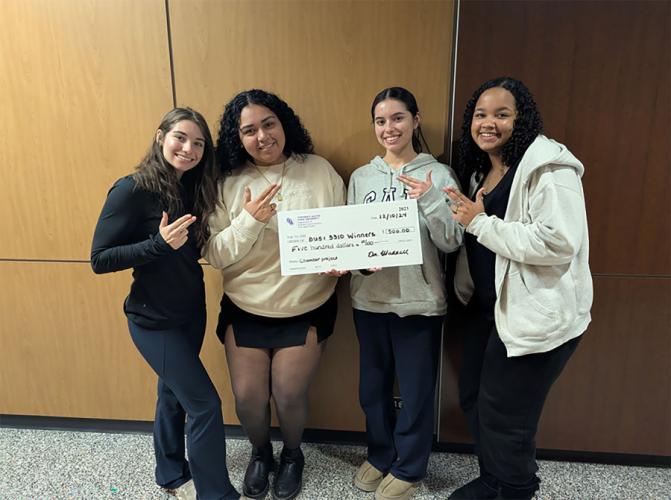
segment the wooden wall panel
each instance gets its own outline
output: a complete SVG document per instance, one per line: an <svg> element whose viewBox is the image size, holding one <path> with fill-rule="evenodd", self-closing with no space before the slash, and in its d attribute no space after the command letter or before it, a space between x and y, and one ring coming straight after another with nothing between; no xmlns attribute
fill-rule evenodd
<svg viewBox="0 0 671 500"><path fill-rule="evenodd" d="M545 409L541 425L543 429L539 436L539 446L553 449L590 450L651 455L671 455L671 336L669 332L671 325L671 278L596 277L593 322L570 363L565 374L556 385Z"/></svg>
<svg viewBox="0 0 671 500"><path fill-rule="evenodd" d="M671 209L670 144L666 130L671 106L669 95L671 87L669 20L671 16L671 3L664 1L490 1L471 0L461 3L455 106L455 139L460 136L463 110L473 91L488 78L507 75L519 78L529 86L540 108L548 135L567 145L586 167L584 179L592 245L590 262L594 273L653 275L671 275L671 243L668 225L658 221Z"/></svg>
<svg viewBox="0 0 671 500"><path fill-rule="evenodd" d="M593 320L574 355L550 393L541 421L537 442L538 448L652 455L671 455L671 370L669 362L671 338L668 334L671 323L671 278L595 277L595 302L592 312ZM456 387L451 387L444 393L440 440L448 442L471 442L468 428L459 408ZM444 376L454 384L460 363L458 347L465 332L457 328L451 332L451 347L445 351Z"/></svg>
<svg viewBox="0 0 671 500"><path fill-rule="evenodd" d="M590 228L590 260L595 286L593 320L580 347L550 395L541 424L537 445L543 448L671 456L671 374L668 363L671 358L671 293L670 232L665 219L670 209L669 143L665 129L669 118L670 60L669 22L671 5L664 1L471 1L461 2L455 94L457 117L454 127L461 129L460 115L474 88L491 77L506 75L517 77L529 85L541 110L548 135L566 144L586 166L584 182ZM453 325L448 329L443 353L440 436L443 442L468 442L470 438L458 404L456 380L460 357L461 329L455 307Z"/></svg>
<svg viewBox="0 0 671 500"><path fill-rule="evenodd" d="M381 151L373 134L370 106L375 94L387 86L400 85L409 88L417 97L426 135L434 154L440 154L446 133L446 112L449 101L452 48L453 2L449 0L403 1L381 3L377 1L339 0L326 2L257 0L216 2L201 0L170 0L177 103L191 105L204 113L215 133L224 104L239 91L251 88L261 88L276 92L286 100L302 118L314 141L317 153L329 159L344 177Z"/></svg>
<svg viewBox="0 0 671 500"><path fill-rule="evenodd" d="M342 0L327 2L297 1L211 1L171 0L169 4L173 45L176 96L178 104L194 106L207 117L215 134L224 104L239 91L256 87L274 91L283 97L301 117L312 136L317 153L327 158L346 180L353 170L381 152L372 129L370 103L377 92L386 86L401 85L412 90L418 99L425 132L435 154L441 153L447 131L446 111L449 102L452 49L453 1L409 1L387 2ZM340 311L335 334L329 344L312 388L309 427L336 430L364 430L363 416L358 404L358 347L352 324L347 282L343 280L340 289ZM212 361L210 373L224 386L227 379L225 367ZM211 317L215 316L218 307L209 307ZM204 359L210 360L209 348L205 349ZM221 398L230 398L230 392L223 392Z"/></svg>
<svg viewBox="0 0 671 500"><path fill-rule="evenodd" d="M150 144L153 129L172 104L166 17L163 0L24 0L2 2L3 27L0 31L0 105L4 113L0 127L0 147L10 168L0 187L0 211L5 215L0 225L0 232L4 235L0 251L0 259L89 259L91 234L105 195L115 179L132 170Z"/></svg>
<svg viewBox="0 0 671 500"><path fill-rule="evenodd" d="M122 310L123 301L128 292L131 277L129 271L101 276L94 275L88 264L59 263L0 262L0 282L12 285L0 287L0 337L2 357L0 372L0 414L32 415L143 420L152 420L155 401L155 383L151 371L137 352L131 340Z"/></svg>
<svg viewBox="0 0 671 500"><path fill-rule="evenodd" d="M131 171L149 145L150 132L172 103L166 4L164 0L58 0L28 0L3 4L4 28L0 34L0 80L4 91L0 99L6 116L0 142L15 170L0 187L0 207L6 215L0 228L6 236L0 249L1 325L0 413L148 421L153 418L156 378L132 345L121 306L130 282L130 272L95 277L86 262L92 231L107 190L115 179ZM236 91L254 86L269 88L281 94L296 108L311 131L319 152L331 160L344 176L378 152L367 109L375 93L385 86L403 85L413 90L421 103L427 137L436 150L444 143L451 62L452 1L394 2L381 9L379 2L218 2L170 0L178 103L199 108L215 124L224 104ZM312 389L311 427L345 430L363 430L363 420L357 401L358 353L352 325L346 280L339 289L342 313ZM202 358L221 394L227 423L237 423L223 349L214 335L221 287L219 273L205 266L209 321Z"/></svg>
<svg viewBox="0 0 671 500"><path fill-rule="evenodd" d="M4 355L0 373L0 414L34 415L131 420L153 420L156 394L156 376L133 345L122 308L132 279L130 271L95 276L87 263L66 263L0 262L0 281L15 285L0 288L0 317L4 317L0 330L0 349ZM221 283L218 272L206 265L205 272L209 311L208 325L202 358L208 372L219 375L212 378L221 394L226 423L237 423L228 380L224 351L215 334Z"/></svg>

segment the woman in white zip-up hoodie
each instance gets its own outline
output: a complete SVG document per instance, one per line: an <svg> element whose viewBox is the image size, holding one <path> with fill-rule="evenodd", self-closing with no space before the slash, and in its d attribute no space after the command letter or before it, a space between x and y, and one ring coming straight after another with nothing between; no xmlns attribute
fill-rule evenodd
<svg viewBox="0 0 671 500"><path fill-rule="evenodd" d="M460 403L469 420L474 437L480 466L480 476L455 491L450 499L532 498L539 486L535 456L535 434L547 394L576 347L591 318L592 282L588 262L589 247L584 195L580 179L585 168L564 146L542 135L542 121L532 96L524 84L511 78L497 78L481 85L466 106L461 143L461 166L465 178L470 178L470 198L450 187L446 190L452 201L453 218L465 227L465 245L458 259L455 286L458 298L467 305L468 316L460 383Z"/></svg>

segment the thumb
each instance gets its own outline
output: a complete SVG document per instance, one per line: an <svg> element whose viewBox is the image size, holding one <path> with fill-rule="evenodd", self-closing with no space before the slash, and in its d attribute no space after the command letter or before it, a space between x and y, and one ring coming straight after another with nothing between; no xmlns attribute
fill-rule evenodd
<svg viewBox="0 0 671 500"><path fill-rule="evenodd" d="M250 202L251 200L251 191L249 187L247 185L244 189L244 200L245 204Z"/></svg>
<svg viewBox="0 0 671 500"><path fill-rule="evenodd" d="M162 213L162 217L160 222L159 227L160 228L166 227L168 223L168 215L164 210Z"/></svg>
<svg viewBox="0 0 671 500"><path fill-rule="evenodd" d="M476 194L476 201L478 202L482 202L485 193L485 189L484 188L480 188Z"/></svg>

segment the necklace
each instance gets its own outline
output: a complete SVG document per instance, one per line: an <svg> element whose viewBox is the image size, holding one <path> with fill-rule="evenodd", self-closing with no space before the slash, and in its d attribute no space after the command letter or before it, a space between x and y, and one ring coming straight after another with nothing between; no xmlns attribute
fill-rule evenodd
<svg viewBox="0 0 671 500"><path fill-rule="evenodd" d="M286 164L286 160L283 164L280 182L280 189L276 194L275 198L279 201L283 201L283 197L281 192L283 180L284 179ZM260 174L269 185L273 184L258 166L254 164L254 166Z"/></svg>

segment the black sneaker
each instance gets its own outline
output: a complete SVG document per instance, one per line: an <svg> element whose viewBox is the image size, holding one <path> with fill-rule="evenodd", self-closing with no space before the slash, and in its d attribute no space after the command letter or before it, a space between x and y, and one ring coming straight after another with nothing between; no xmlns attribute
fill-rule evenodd
<svg viewBox="0 0 671 500"><path fill-rule="evenodd" d="M272 494L274 500L290 500L296 497L300 491L302 486L302 477L304 466L304 457L300 447L293 450L283 449L280 458L280 463L273 487Z"/></svg>
<svg viewBox="0 0 671 500"><path fill-rule="evenodd" d="M243 485L243 495L249 498L258 499L265 497L269 489L270 485L268 477L270 472L274 469L275 462L274 462L272 446L269 441L267 444L259 448L253 448L250 460L245 473Z"/></svg>

